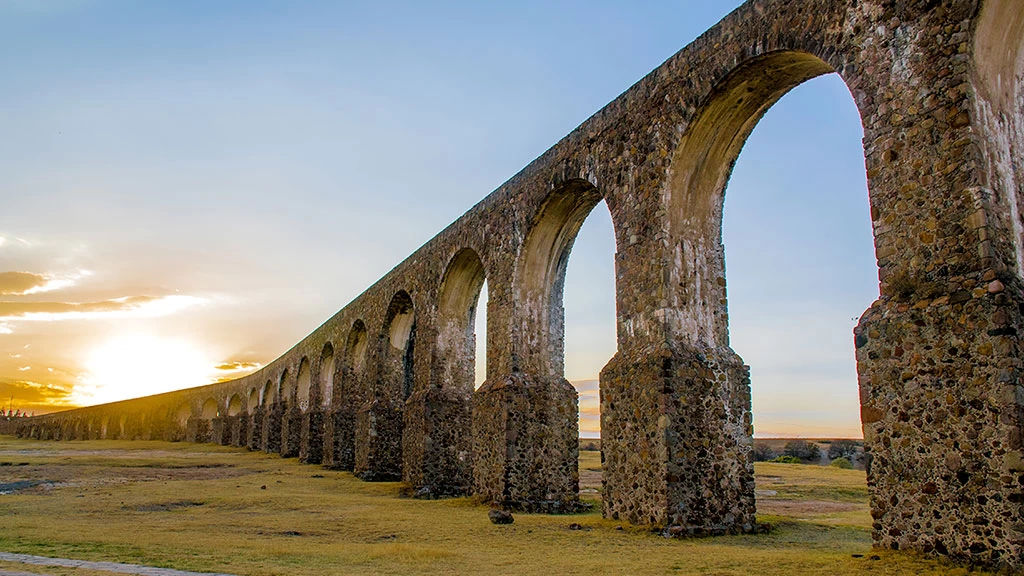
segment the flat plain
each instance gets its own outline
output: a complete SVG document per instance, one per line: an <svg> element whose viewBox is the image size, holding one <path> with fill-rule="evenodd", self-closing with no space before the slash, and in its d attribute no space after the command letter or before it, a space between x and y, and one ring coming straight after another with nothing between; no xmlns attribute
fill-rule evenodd
<svg viewBox="0 0 1024 576"><path fill-rule="evenodd" d="M769 534L693 539L669 539L651 531L600 517L600 454L593 451L580 451L581 495L594 506L588 513L561 516L516 514L512 526L491 525L486 506L468 498L429 501L406 498L401 483L365 483L346 472L332 471L272 455L213 445L140 441L91 441L43 442L0 437L0 551L244 575L399 574L515 574L519 575L612 574L779 574L966 574L968 570L912 554L872 549L865 472L809 465L757 463L758 520L773 526ZM1 563L0 570L90 576L96 572Z"/></svg>

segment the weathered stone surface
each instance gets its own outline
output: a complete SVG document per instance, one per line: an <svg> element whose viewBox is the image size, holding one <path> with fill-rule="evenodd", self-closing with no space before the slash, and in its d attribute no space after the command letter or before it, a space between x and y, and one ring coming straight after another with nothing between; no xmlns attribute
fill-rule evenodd
<svg viewBox="0 0 1024 576"><path fill-rule="evenodd" d="M603 198L610 210L616 237L618 352L601 374L605 514L684 536L754 530L749 372L729 346L725 270L721 226L724 187L743 143L763 112L791 88L815 76L836 71L847 84L860 112L881 296L862 317L854 334L876 546L920 551L991 566L1024 569L1024 390L1020 336L1024 326L1024 162L1024 11L1016 0L888 1L751 0L668 60L514 176L281 357L250 376L226 383L31 419L19 425L22 434L48 439L177 437L209 442L216 417L231 416L245 398L257 444L266 451L302 452L303 410L325 412L323 462L374 479L405 479L424 494L461 492L470 456L474 493L509 509L568 510L576 504L576 399L563 377L562 284L572 242L588 212ZM484 278L489 288L486 384L472 392L473 318ZM472 398L469 425L461 399Z"/></svg>
<svg viewBox="0 0 1024 576"><path fill-rule="evenodd" d="M475 441L475 457L474 478L475 493L504 509L554 513L572 512L579 509L578 490L578 405L576 390L564 379L548 382L533 381L523 373L515 373L507 377L485 382L473 397L473 434Z"/></svg>
<svg viewBox="0 0 1024 576"><path fill-rule="evenodd" d="M371 481L398 481L402 479L402 465L401 444L403 421L401 405L381 400L368 403L358 412L355 421L355 459L353 473L361 479Z"/></svg>
<svg viewBox="0 0 1024 576"><path fill-rule="evenodd" d="M323 461L323 434L324 426L323 413L318 410L312 410L301 414L301 426L300 430L301 438L300 443L299 458L301 462L311 464L321 464Z"/></svg>
<svg viewBox="0 0 1024 576"><path fill-rule="evenodd" d="M434 388L414 393L406 403L404 409L403 454L403 480L416 487L416 497L431 498L467 495L471 493L473 470L473 438L471 434L471 409L469 396L462 392Z"/></svg>

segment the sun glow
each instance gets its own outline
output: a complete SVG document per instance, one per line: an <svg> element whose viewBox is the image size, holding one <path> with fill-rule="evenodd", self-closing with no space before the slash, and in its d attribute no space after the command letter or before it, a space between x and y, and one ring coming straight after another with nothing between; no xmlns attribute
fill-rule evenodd
<svg viewBox="0 0 1024 576"><path fill-rule="evenodd" d="M99 404L203 385L215 380L215 361L190 342L184 340L153 336L148 334L132 334L119 336L105 342L91 351L86 362L86 373L75 386L70 401L81 406Z"/></svg>

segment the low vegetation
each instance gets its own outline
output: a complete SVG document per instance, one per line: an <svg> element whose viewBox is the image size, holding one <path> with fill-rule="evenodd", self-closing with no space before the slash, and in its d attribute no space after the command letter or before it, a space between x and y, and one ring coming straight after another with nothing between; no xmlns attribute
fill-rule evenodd
<svg viewBox="0 0 1024 576"><path fill-rule="evenodd" d="M104 560L243 575L402 574L710 574L966 574L964 570L916 556L872 549L864 472L827 467L761 463L756 464L759 520L773 525L770 534L690 540L671 539L600 516L600 452L581 451L581 486L584 499L597 505L589 513L567 516L517 514L512 526L491 525L486 508L470 499L425 501L403 498L399 483L365 483L344 472L330 471L269 455L210 445L110 441L38 442L0 436L0 547L2 551L91 560ZM38 571L3 563L0 570Z"/></svg>

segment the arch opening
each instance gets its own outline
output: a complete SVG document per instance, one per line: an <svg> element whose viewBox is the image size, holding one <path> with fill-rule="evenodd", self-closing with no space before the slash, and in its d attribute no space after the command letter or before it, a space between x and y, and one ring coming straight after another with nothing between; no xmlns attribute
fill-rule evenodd
<svg viewBox="0 0 1024 576"><path fill-rule="evenodd" d="M231 417L236 416L241 413L243 408L242 404L242 400L240 395L236 393L232 395L229 401L227 411L227 416Z"/></svg>
<svg viewBox="0 0 1024 576"><path fill-rule="evenodd" d="M303 412L307 411L310 405L310 399L312 380L309 360L303 356L297 374L297 382L296 399L299 409Z"/></svg>
<svg viewBox="0 0 1024 576"><path fill-rule="evenodd" d="M810 79L834 71L829 64L809 53L783 51L768 54L740 66L715 90L685 132L675 153L670 172L670 190L669 209L675 249L673 270L674 302L670 302L669 328L675 337L713 347L729 345L727 318L725 307L724 249L720 240L725 188L735 162L747 138L766 111L791 89Z"/></svg>
<svg viewBox="0 0 1024 576"><path fill-rule="evenodd" d="M346 367L355 375L361 375L364 371L366 364L366 358L368 342L366 326L362 320L356 320L353 324L348 337L346 345Z"/></svg>
<svg viewBox="0 0 1024 576"><path fill-rule="evenodd" d="M414 385L414 355L416 326L412 298L403 290L395 294L389 306L386 317L384 338L385 342L382 358L382 372L384 386L388 388L396 387L397 389L384 392L390 397L406 400L412 394Z"/></svg>
<svg viewBox="0 0 1024 576"><path fill-rule="evenodd" d="M333 400L335 376L335 358L333 345L329 342L324 345L324 347L321 352L319 367L319 392L320 404L323 409L329 409L333 404Z"/></svg>
<svg viewBox="0 0 1024 576"><path fill-rule="evenodd" d="M852 333L858 317L879 295L879 268L874 256L861 116L847 86L828 63L806 52L781 51L753 59L732 72L705 102L681 140L671 167L669 204L674 255L671 309L667 315L671 336L738 368L730 377L736 415L731 423L739 443L752 442L754 460L791 456L812 464L825 464L838 457L849 458L854 466L863 465L858 383ZM758 496L758 508L771 514L776 498ZM774 473L770 468L741 463L751 473ZM729 294L727 302L726 249L730 256ZM806 438L825 438L817 447Z"/></svg>
<svg viewBox="0 0 1024 576"><path fill-rule="evenodd" d="M524 246L524 256L519 268L520 296L526 307L521 328L525 349L522 359L527 369L554 380L568 380L576 390L579 435L596 441L600 434L599 374L618 349L614 260L617 249L617 236L611 212L599 189L585 180L571 180L553 192L541 209ZM592 441L583 445L597 448L597 443Z"/></svg>
<svg viewBox="0 0 1024 576"><path fill-rule="evenodd" d="M261 393L260 404L263 406L274 403L276 400L275 388L273 383L271 380L267 380L262 389Z"/></svg>
<svg viewBox="0 0 1024 576"><path fill-rule="evenodd" d="M249 411L252 411L260 404L259 399L259 392L257 388L253 387L249 392L248 397L248 401L247 406Z"/></svg>
<svg viewBox="0 0 1024 576"><path fill-rule="evenodd" d="M481 377L476 374L477 364L477 317L482 289L486 279L485 269L477 253L473 249L466 248L457 252L450 261L442 278L439 293L437 319L438 329L436 374L434 380L436 386L470 394Z"/></svg>
<svg viewBox="0 0 1024 576"><path fill-rule="evenodd" d="M210 420L218 416L218 411L219 413L217 402L212 398L208 398L204 403L201 410L201 417L204 419Z"/></svg>
<svg viewBox="0 0 1024 576"><path fill-rule="evenodd" d="M290 406L295 397L295 384L294 379L290 377L288 369L285 369L281 374L279 378L279 401L286 406Z"/></svg>
<svg viewBox="0 0 1024 576"><path fill-rule="evenodd" d="M543 377L563 378L565 366L564 347L565 324L563 298L566 271L571 250L585 219L602 199L600 191L586 180L571 180L552 193L545 203L531 229L523 249L523 257L517 270L519 299L524 305L521 330L524 349L520 353L525 368Z"/></svg>

